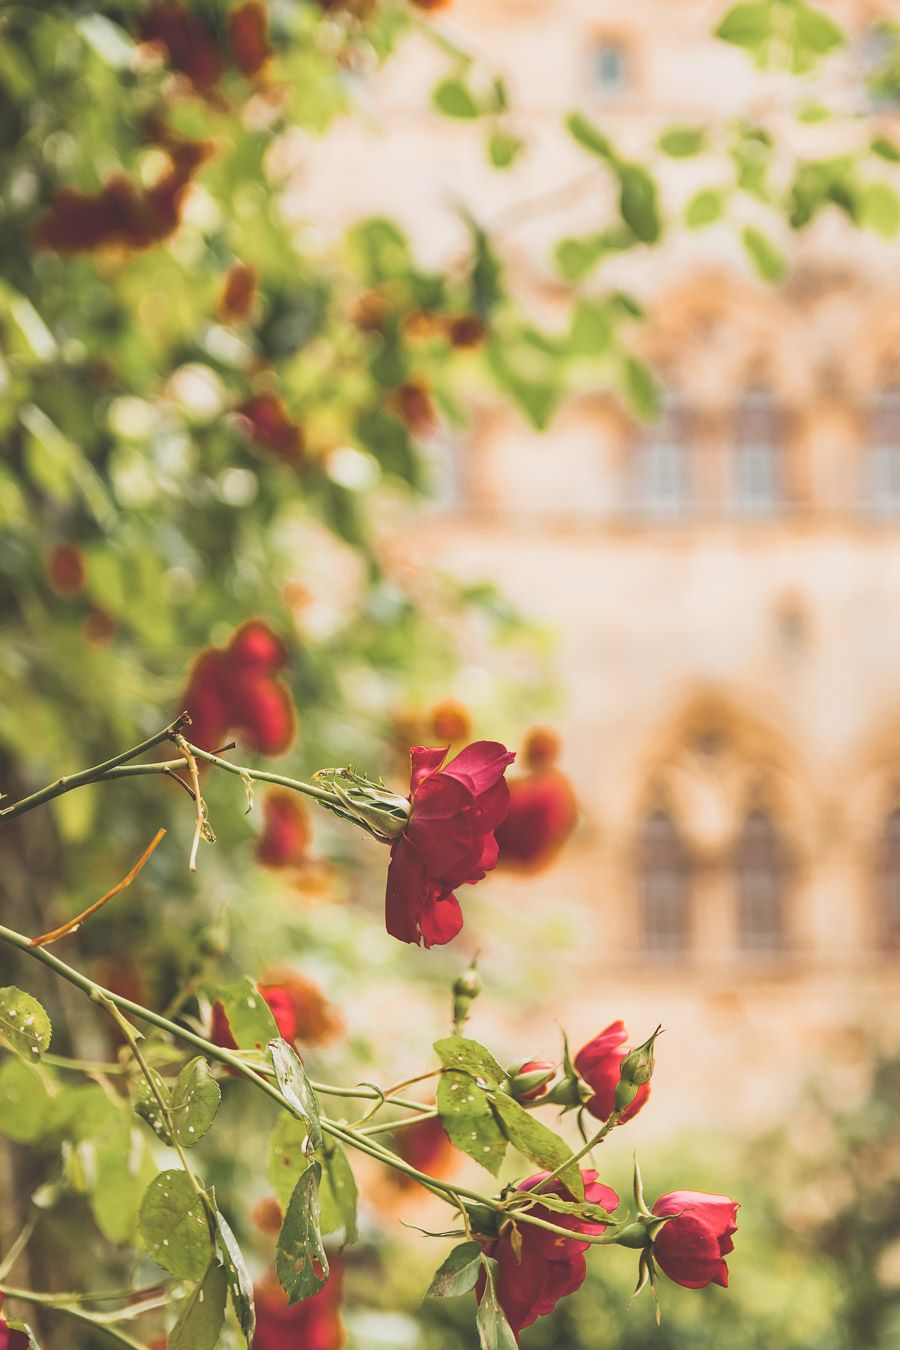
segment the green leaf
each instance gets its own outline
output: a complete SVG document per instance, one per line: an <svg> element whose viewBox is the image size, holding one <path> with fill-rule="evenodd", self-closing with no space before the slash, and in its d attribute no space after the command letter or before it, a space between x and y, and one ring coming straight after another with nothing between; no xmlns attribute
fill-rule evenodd
<svg viewBox="0 0 900 1350"><path fill-rule="evenodd" d="M99 1229L109 1241L115 1244L133 1243L137 1233L141 1198L158 1171L146 1141L146 1137L126 1120L121 1120L95 1144L95 1179L90 1194L90 1207Z"/></svg>
<svg viewBox="0 0 900 1350"><path fill-rule="evenodd" d="M54 1124L50 1109L54 1103L38 1071L29 1064L15 1057L8 1057L0 1066L0 1132L16 1142L31 1143L42 1137Z"/></svg>
<svg viewBox="0 0 900 1350"><path fill-rule="evenodd" d="M797 0L795 14L795 42L798 47L816 55L822 55L845 44L846 39L841 27L820 9L815 8L801 0Z"/></svg>
<svg viewBox="0 0 900 1350"><path fill-rule="evenodd" d="M623 373L624 393L630 407L642 418L651 419L659 415L662 405L662 396L660 388L650 367L643 361L632 354L627 354L623 364Z"/></svg>
<svg viewBox="0 0 900 1350"><path fill-rule="evenodd" d="M277 1242L275 1264L279 1281L291 1304L318 1292L327 1282L329 1271L328 1261L321 1241L318 1192L322 1169L318 1162L312 1162L298 1180L288 1206Z"/></svg>
<svg viewBox="0 0 900 1350"><path fill-rule="evenodd" d="M171 1144L171 1137L157 1099L146 1077L142 1075L137 1082L134 1107L136 1114L146 1122L164 1143ZM150 1072L154 1085L166 1103L170 1102L170 1094L168 1084L157 1071L151 1067Z"/></svg>
<svg viewBox="0 0 900 1350"><path fill-rule="evenodd" d="M506 1093L498 1092L493 1099L494 1108L511 1143L522 1153L544 1170L554 1171L573 1155L568 1145L557 1135ZM574 1162L560 1173L560 1179L576 1200L584 1200L584 1185L578 1163Z"/></svg>
<svg viewBox="0 0 900 1350"><path fill-rule="evenodd" d="M772 0L750 0L746 3L739 3L729 10L714 30L714 35L724 41L748 48L757 48L769 35L772 19Z"/></svg>
<svg viewBox="0 0 900 1350"><path fill-rule="evenodd" d="M604 234L599 234L579 238L571 237L559 241L556 247L555 254L557 265L563 277L569 280L578 280L588 273L599 261L607 251Z"/></svg>
<svg viewBox="0 0 900 1350"><path fill-rule="evenodd" d="M497 1263L493 1258L482 1257L482 1265L486 1275L485 1289L478 1310L476 1320L480 1350L517 1350L517 1341L497 1297L496 1285Z"/></svg>
<svg viewBox="0 0 900 1350"><path fill-rule="evenodd" d="M223 1006L234 1041L240 1049L254 1049L262 1051L269 1041L278 1036L278 1028L270 1009L253 981L247 976L235 983L219 989L215 996Z"/></svg>
<svg viewBox="0 0 900 1350"><path fill-rule="evenodd" d="M525 143L520 137L500 129L495 129L491 134L488 143L488 155L489 161L495 168L504 169L512 165L525 148Z"/></svg>
<svg viewBox="0 0 900 1350"><path fill-rule="evenodd" d="M206 1206L202 1197L198 1196L185 1171L170 1170L159 1174L149 1186L140 1206L139 1232L148 1254L163 1268L184 1279L200 1280L210 1263L213 1249Z"/></svg>
<svg viewBox="0 0 900 1350"><path fill-rule="evenodd" d="M611 162L616 161L616 155L613 147L607 136L586 119L581 113L576 112L571 114L566 118L565 125L569 132L581 145L592 153Z"/></svg>
<svg viewBox="0 0 900 1350"><path fill-rule="evenodd" d="M290 1104L302 1117L308 1127L307 1153L322 1151L323 1139L316 1097L300 1060L293 1048L280 1037L268 1043L268 1051L275 1073L277 1083L283 1095Z"/></svg>
<svg viewBox="0 0 900 1350"><path fill-rule="evenodd" d="M704 148L707 135L705 127L676 126L668 129L660 135L657 143L661 151L671 157L679 158L690 157L699 153Z"/></svg>
<svg viewBox="0 0 900 1350"><path fill-rule="evenodd" d="M688 227L693 229L698 228L711 224L720 219L724 211L725 197L721 191L714 189L702 189L693 196L685 209L685 222Z"/></svg>
<svg viewBox="0 0 900 1350"><path fill-rule="evenodd" d="M890 162L896 163L900 162L900 146L885 135L880 135L873 138L870 148L873 153Z"/></svg>
<svg viewBox="0 0 900 1350"><path fill-rule="evenodd" d="M473 119L479 115L479 107L468 89L461 81L454 79L446 79L437 85L432 92L432 103L435 108L446 116L464 119Z"/></svg>
<svg viewBox="0 0 900 1350"><path fill-rule="evenodd" d="M470 1241L458 1245L452 1250L436 1272L427 1291L426 1297L455 1297L465 1294L475 1287L481 1271L481 1261L482 1247L478 1242Z"/></svg>
<svg viewBox="0 0 900 1350"><path fill-rule="evenodd" d="M286 1209L298 1179L308 1165L307 1147L308 1139L308 1128L287 1112L282 1112L278 1118L269 1144L268 1177L281 1208Z"/></svg>
<svg viewBox="0 0 900 1350"><path fill-rule="evenodd" d="M486 1048L475 1041L461 1036L454 1036L440 1040L434 1044L434 1049L445 1068L468 1072L474 1076L483 1080L488 1086L498 1086L506 1077L506 1073Z"/></svg>
<svg viewBox="0 0 900 1350"><path fill-rule="evenodd" d="M177 1320L166 1341L167 1350L216 1350L224 1321L227 1292L227 1282L224 1267L212 1260L201 1283L193 1290L184 1303Z"/></svg>
<svg viewBox="0 0 900 1350"><path fill-rule="evenodd" d="M893 238L900 227L900 201L894 187L882 182L868 184L864 189L861 198L861 218L862 222L886 238Z"/></svg>
<svg viewBox="0 0 900 1350"><path fill-rule="evenodd" d="M742 231L742 242L757 272L762 279L775 284L782 282L788 271L788 264L783 254L769 238L755 227L747 226Z"/></svg>
<svg viewBox="0 0 900 1350"><path fill-rule="evenodd" d="M612 327L607 306L601 303L580 299L574 309L569 337L569 348L574 356L595 356L601 354L607 347L612 335Z"/></svg>
<svg viewBox="0 0 900 1350"><path fill-rule="evenodd" d="M458 1148L483 1166L494 1175L498 1175L506 1150L507 1140L492 1112L488 1095L468 1073L447 1070L440 1077L437 1092L437 1105L442 1124L451 1142Z"/></svg>
<svg viewBox="0 0 900 1350"><path fill-rule="evenodd" d="M221 1100L221 1091L217 1082L211 1075L209 1066L206 1060L199 1056L189 1062L181 1071L171 1093L169 1108L176 1139L184 1147L192 1146L207 1133L217 1114Z"/></svg>
<svg viewBox="0 0 900 1350"><path fill-rule="evenodd" d="M618 165L620 185L620 210L623 221L633 230L638 239L647 244L655 243L660 238L661 224L658 208L656 185L642 166L632 163Z"/></svg>
<svg viewBox="0 0 900 1350"><path fill-rule="evenodd" d="M0 1042L4 1042L33 1063L49 1048L52 1031L50 1020L42 1005L30 995L14 987L0 988Z"/></svg>
<svg viewBox="0 0 900 1350"><path fill-rule="evenodd" d="M243 1255L231 1229L220 1210L216 1207L215 1214L216 1230L216 1247L223 1261L227 1285L233 1308L248 1349L253 1343L256 1319L252 1279L245 1263Z"/></svg>
<svg viewBox="0 0 900 1350"><path fill-rule="evenodd" d="M324 1235L343 1230L343 1245L357 1241L357 1187L352 1169L343 1150L336 1145L325 1156L319 1196L321 1230Z"/></svg>

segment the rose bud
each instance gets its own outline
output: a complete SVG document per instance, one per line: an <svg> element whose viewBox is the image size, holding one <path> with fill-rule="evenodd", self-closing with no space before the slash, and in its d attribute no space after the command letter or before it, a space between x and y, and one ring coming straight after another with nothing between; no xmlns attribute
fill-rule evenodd
<svg viewBox="0 0 900 1350"><path fill-rule="evenodd" d="M261 0L248 0L230 10L228 16L229 41L236 66L248 78L257 75L274 53L268 37L268 12Z"/></svg>
<svg viewBox="0 0 900 1350"><path fill-rule="evenodd" d="M338 1262L332 1257L328 1280L321 1291L292 1305L274 1278L254 1286L254 1299L256 1311L256 1329L253 1341L253 1350L325 1350L340 1350L345 1341L340 1317L342 1270Z"/></svg>
<svg viewBox="0 0 900 1350"><path fill-rule="evenodd" d="M557 1066L547 1061L526 1061L517 1068L512 1066L508 1071L508 1080L505 1085L507 1090L519 1102L538 1100L544 1095L551 1080L557 1072Z"/></svg>
<svg viewBox="0 0 900 1350"><path fill-rule="evenodd" d="M482 990L482 984L476 961L474 959L470 966L459 976L455 979L452 987L454 1034L458 1034L469 1015L471 1004L479 995Z"/></svg>
<svg viewBox="0 0 900 1350"><path fill-rule="evenodd" d="M300 867L307 859L311 831L308 813L296 792L286 789L272 789L266 795L263 802L264 822L263 831L256 845L255 858L260 864L275 869Z"/></svg>
<svg viewBox="0 0 900 1350"><path fill-rule="evenodd" d="M506 813L509 793L504 778L505 769L516 757L498 742L480 741L469 745L442 768L448 750L416 747L410 751L412 767L408 822L392 844L386 895L386 924L388 932L399 940L429 946L449 942L459 931L464 920L454 888L481 880L496 864L497 848L494 832Z"/></svg>
<svg viewBox="0 0 900 1350"><path fill-rule="evenodd" d="M86 576L83 552L72 544L61 544L52 549L46 559L47 572L51 585L59 595L69 597L78 595L84 588Z"/></svg>
<svg viewBox="0 0 900 1350"><path fill-rule="evenodd" d="M276 756L286 752L295 737L295 712L289 691L279 680L242 678L234 682L232 694L233 726L244 733L252 749L265 756Z"/></svg>
<svg viewBox="0 0 900 1350"><path fill-rule="evenodd" d="M238 628L226 649L208 649L200 655L191 670L183 703L191 717L190 742L211 753L227 739L227 733L235 729L243 732L252 746L261 753L271 755L283 753L291 745L295 732L295 712L288 688L273 675L286 662L286 652L280 640L262 620L253 620Z"/></svg>
<svg viewBox="0 0 900 1350"><path fill-rule="evenodd" d="M621 1020L617 1020L581 1049L575 1059L575 1069L594 1093L585 1102L587 1110L599 1120L605 1120L616 1110L622 1110L618 1124L623 1124L634 1117L644 1105L650 1092L649 1084L638 1085L627 1081L617 1097L621 1076L621 1066L628 1053L625 1047L627 1033Z"/></svg>
<svg viewBox="0 0 900 1350"><path fill-rule="evenodd" d="M608 1225L580 1219L574 1215L552 1211L537 1204L528 1213L573 1232L573 1238L569 1239L531 1225L522 1224L518 1229L518 1239L515 1243L509 1227L496 1239L483 1243L485 1255L497 1260L496 1288L498 1300L518 1341L518 1333L541 1316L549 1314L559 1300L581 1287L586 1275L585 1252L589 1244L578 1240L577 1234L601 1234ZM582 1169L586 1200L612 1212L618 1205L619 1197L613 1190L597 1180L597 1172ZM575 1199L560 1180L556 1179L547 1186L548 1193L566 1200ZM551 1174L544 1171L518 1184L519 1191L531 1190ZM476 1297L480 1301L484 1294L485 1280L482 1276L476 1288Z"/></svg>
<svg viewBox="0 0 900 1350"><path fill-rule="evenodd" d="M240 667L241 674L264 675L273 675L286 664L287 656L284 644L263 620L250 620L240 626L233 635L228 646L232 664Z"/></svg>
<svg viewBox="0 0 900 1350"><path fill-rule="evenodd" d="M650 1082L655 1066L655 1042L662 1029L658 1027L647 1041L627 1054L620 1065L620 1078L637 1086L642 1086Z"/></svg>
<svg viewBox="0 0 900 1350"><path fill-rule="evenodd" d="M510 801L508 814L497 832L499 851L498 867L529 873L539 872L554 860L574 828L577 818L576 798L568 777L554 766L560 743L552 733L536 730L526 740L523 755L528 771L523 777L509 779Z"/></svg>
<svg viewBox="0 0 900 1350"><path fill-rule="evenodd" d="M228 269L218 304L218 315L225 323L246 318L252 309L256 293L257 279L256 269L241 262L235 262Z"/></svg>
<svg viewBox="0 0 900 1350"><path fill-rule="evenodd" d="M732 1235L737 1231L736 1214L739 1204L725 1196L688 1191L678 1191L661 1196L652 1207L652 1213L658 1217L672 1216L658 1228L653 1239L652 1250L655 1261L670 1279L686 1288L697 1289L714 1283L726 1288L728 1284L728 1270L724 1257L733 1250Z"/></svg>

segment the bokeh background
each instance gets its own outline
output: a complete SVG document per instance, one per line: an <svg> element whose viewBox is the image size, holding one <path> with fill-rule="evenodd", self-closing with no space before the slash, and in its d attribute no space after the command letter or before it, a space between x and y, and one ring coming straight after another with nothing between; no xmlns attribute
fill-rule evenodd
<svg viewBox="0 0 900 1350"><path fill-rule="evenodd" d="M900 1336L900 700L900 265L898 16L889 0L820 5L843 39L804 29L788 0L772 0L764 35L713 33L732 7L714 0L458 0L451 6L272 4L273 60L245 70L223 6L209 0L182 50L146 4L0 7L3 201L0 738L2 790L13 795L147 736L182 707L198 655L258 616L281 636L297 734L276 764L289 774L352 761L403 789L407 746L484 735L520 748L533 726L553 728L580 817L560 854L528 875L507 866L463 897L467 926L451 948L423 952L393 943L380 924L384 854L323 817L289 866L261 865L262 802L210 777L207 800L219 840L189 877L190 807L169 784L90 789L0 832L3 921L28 932L49 927L116 881L163 822L170 837L138 884L70 941L66 959L161 1008L177 998L202 1023L222 979L303 977L313 1012L298 1039L319 1078L392 1082L430 1067L431 1041L448 1031L451 980L477 955L484 985L469 1028L505 1062L558 1057L562 1027L575 1048L619 1016L637 1041L664 1024L649 1106L603 1146L603 1177L627 1195L635 1148L654 1195L676 1187L729 1193L744 1204L729 1291L662 1289L662 1327L646 1294L630 1306L633 1253L595 1252L584 1290L522 1336L527 1348L887 1349ZM16 1269L18 1284L60 1289L123 1275L90 1127L14 1123L0 1108L0 1260L38 1195L40 1222ZM343 1255L343 1333L350 1350L465 1350L476 1344L470 1300L421 1303L445 1247L402 1228L442 1228L441 1209L362 1167L362 1243ZM272 1258L260 1164L273 1120L234 1082L203 1159L261 1279ZM50 226L61 188L96 195L116 172L141 185L145 238L74 237ZM60 1052L113 1053L89 1009L3 953L0 970L53 1008ZM53 1318L35 1317L48 1347L89 1345ZM237 266L254 272L244 308L222 290ZM617 148L613 154L565 125L575 111ZM462 1178L478 1169L438 1148L428 1162Z"/></svg>

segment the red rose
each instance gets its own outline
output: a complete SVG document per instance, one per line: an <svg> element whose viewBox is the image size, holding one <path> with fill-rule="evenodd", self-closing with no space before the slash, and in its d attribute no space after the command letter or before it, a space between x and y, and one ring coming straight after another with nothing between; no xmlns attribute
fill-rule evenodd
<svg viewBox="0 0 900 1350"><path fill-rule="evenodd" d="M686 1288L696 1289L715 1283L723 1287L728 1286L728 1270L724 1257L733 1250L732 1235L737 1231L736 1214L739 1204L725 1196L688 1191L678 1191L661 1196L651 1208L656 1216L674 1215L658 1231L653 1241L653 1254L658 1265L670 1279Z"/></svg>
<svg viewBox="0 0 900 1350"><path fill-rule="evenodd" d="M520 1102L538 1100L546 1092L550 1082L557 1072L557 1065L548 1061L525 1061L510 1078L509 1089L514 1097Z"/></svg>
<svg viewBox="0 0 900 1350"><path fill-rule="evenodd" d="M552 1233L527 1224L521 1224L518 1229L521 1240L521 1251L518 1255L508 1232L485 1246L485 1253L498 1261L496 1283L498 1300L517 1339L520 1330L530 1325L539 1317L549 1314L559 1300L578 1289L584 1281L586 1270L584 1254L589 1244ZM598 1234L604 1231L606 1224L585 1221L574 1216L552 1211L543 1206L535 1206L529 1213L576 1233ZM597 1172L583 1169L586 1199L611 1212L619 1205L619 1197L612 1189L597 1181ZM569 1200L575 1199L558 1178L547 1187L548 1193ZM531 1190L550 1174L542 1172L520 1183L518 1189ZM478 1301L482 1298L485 1282L483 1277L476 1289Z"/></svg>
<svg viewBox="0 0 900 1350"><path fill-rule="evenodd" d="M422 1120L397 1132L394 1138L395 1151L407 1162L418 1170L438 1178L448 1177L459 1156L447 1136L439 1117L433 1116ZM416 1184L398 1170L389 1173L392 1182L403 1188Z"/></svg>
<svg viewBox="0 0 900 1350"><path fill-rule="evenodd" d="M575 1059L575 1068L595 1094L586 1103L587 1110L599 1120L606 1120L613 1111L615 1090L620 1076L620 1066L629 1051L626 1047L628 1036L622 1021L618 1019L581 1049ZM619 1124L623 1124L638 1113L649 1096L650 1084L639 1086L636 1097L620 1116Z"/></svg>
<svg viewBox="0 0 900 1350"><path fill-rule="evenodd" d="M287 1297L273 1279L255 1287L256 1329L252 1350L324 1350L338 1350L345 1343L340 1318L342 1271L338 1263L332 1258L328 1281L320 1292L293 1305L288 1305Z"/></svg>
<svg viewBox="0 0 900 1350"><path fill-rule="evenodd" d="M78 547L70 544L60 544L51 550L46 559L47 572L51 584L58 594L69 597L77 595L83 590L86 578L84 555Z"/></svg>
<svg viewBox="0 0 900 1350"><path fill-rule="evenodd" d="M236 66L246 78L256 75L265 65L273 54L268 34L268 14L265 5L259 0L246 0L245 4L238 5L228 13L229 39Z"/></svg>
<svg viewBox="0 0 900 1350"><path fill-rule="evenodd" d="M525 776L510 780L510 803L508 813L496 835L500 851L498 866L524 872L539 872L554 859L574 827L577 817L576 798L569 779L554 766L559 750L559 742L554 733L535 728L527 737L523 750L523 758L528 770Z"/></svg>
<svg viewBox="0 0 900 1350"><path fill-rule="evenodd" d="M183 702L192 719L189 734L191 741L202 749L213 751L226 740L228 732L235 730L243 733L253 748L265 755L278 755L287 750L294 736L295 720L293 704L287 688L275 675L286 662L286 652L279 638L259 619L240 626L225 649L208 649L200 654L191 671Z"/></svg>
<svg viewBox="0 0 900 1350"><path fill-rule="evenodd" d="M259 863L272 868L287 868L301 866L306 860L311 834L308 814L297 793L287 789L273 789L267 793L263 803L264 823L263 831L256 845L255 856Z"/></svg>
<svg viewBox="0 0 900 1350"><path fill-rule="evenodd" d="M402 941L429 946L449 942L462 926L462 912L453 892L458 885L475 883L497 864L497 847L494 832L507 811L509 792L502 775L516 756L497 742L482 741L471 744L441 769L448 749L416 747L411 750L411 816L403 832L392 844L386 896L386 925L389 933Z"/></svg>

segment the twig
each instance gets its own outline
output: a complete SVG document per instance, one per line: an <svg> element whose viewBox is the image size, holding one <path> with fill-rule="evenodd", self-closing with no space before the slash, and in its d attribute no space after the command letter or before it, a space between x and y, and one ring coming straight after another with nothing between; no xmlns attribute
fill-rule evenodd
<svg viewBox="0 0 900 1350"><path fill-rule="evenodd" d="M125 877L99 899L75 917L59 927L32 939L30 944L34 947L41 947L49 945L65 935L76 930L79 926L109 901L129 887L164 837L167 831L161 827L144 852Z"/></svg>
<svg viewBox="0 0 900 1350"><path fill-rule="evenodd" d="M200 840L206 831L205 808L200 788L198 767L195 758L187 744L179 734L174 737L176 744L187 762L190 775L194 798L196 814L195 827L189 861L189 870L193 872L197 871L197 856Z"/></svg>

